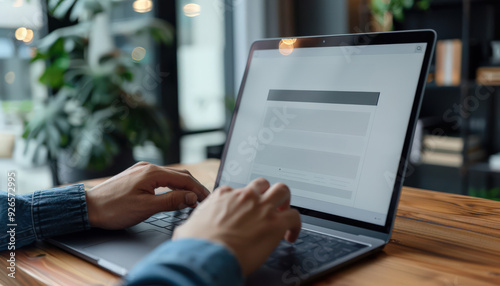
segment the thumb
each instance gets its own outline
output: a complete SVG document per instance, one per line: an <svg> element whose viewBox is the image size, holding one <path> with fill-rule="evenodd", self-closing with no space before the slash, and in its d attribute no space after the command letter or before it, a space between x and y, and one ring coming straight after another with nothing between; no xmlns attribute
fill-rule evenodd
<svg viewBox="0 0 500 286"><path fill-rule="evenodd" d="M171 211L183 209L183 208L195 206L197 202L197 196L195 193L188 191L172 191L159 195L155 195L153 201L154 207L157 212L166 211Z"/></svg>

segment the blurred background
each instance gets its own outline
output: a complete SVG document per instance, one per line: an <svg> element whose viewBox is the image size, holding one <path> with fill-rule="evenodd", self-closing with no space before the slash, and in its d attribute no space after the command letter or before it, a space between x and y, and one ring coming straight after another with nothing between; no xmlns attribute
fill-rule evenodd
<svg viewBox="0 0 500 286"><path fill-rule="evenodd" d="M437 30L439 40L428 81L405 185L434 190L497 199L500 194L500 137L500 101L496 99L500 94L500 2L491 0L193 0L0 0L0 175L0 182L4 188L7 171L16 170L18 174L18 190L23 193L93 177L110 176L130 166L134 161L143 160L158 164L193 163L220 157L251 43L260 38L353 33L429 28Z"/></svg>

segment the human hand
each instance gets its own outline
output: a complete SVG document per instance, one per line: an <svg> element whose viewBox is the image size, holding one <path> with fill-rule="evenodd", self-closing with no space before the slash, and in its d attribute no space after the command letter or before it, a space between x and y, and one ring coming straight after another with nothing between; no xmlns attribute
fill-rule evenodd
<svg viewBox="0 0 500 286"><path fill-rule="evenodd" d="M89 190L86 193L87 207L90 226L108 229L122 229L136 224L146 219L157 212L182 209L186 207L195 207L198 201L202 201L211 193L195 179L188 171L158 166L144 162L139 162L126 170ZM169 187L173 191L155 196L155 189L159 187Z"/></svg>
<svg viewBox="0 0 500 286"><path fill-rule="evenodd" d="M293 243L298 237L301 227L300 217L298 211L290 208L290 191L286 185L279 183L270 187L269 182L261 178L253 181L245 188L234 190L228 186L220 187L206 200L195 209L186 223L176 228L172 239L193 238L205 239L222 244L234 253L240 264L242 271L245 276L256 270L267 258L276 247L283 237Z"/></svg>

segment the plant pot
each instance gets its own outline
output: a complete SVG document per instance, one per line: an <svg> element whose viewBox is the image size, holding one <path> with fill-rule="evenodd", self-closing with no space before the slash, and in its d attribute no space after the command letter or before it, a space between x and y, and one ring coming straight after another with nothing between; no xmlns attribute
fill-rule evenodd
<svg viewBox="0 0 500 286"><path fill-rule="evenodd" d="M70 161L70 156L69 152L61 152L58 157L56 164L52 164L52 170L55 185L76 183L77 182L97 178L114 176L136 163L131 148L123 148L121 154L113 158L113 164L104 170L92 170L73 167L66 163Z"/></svg>

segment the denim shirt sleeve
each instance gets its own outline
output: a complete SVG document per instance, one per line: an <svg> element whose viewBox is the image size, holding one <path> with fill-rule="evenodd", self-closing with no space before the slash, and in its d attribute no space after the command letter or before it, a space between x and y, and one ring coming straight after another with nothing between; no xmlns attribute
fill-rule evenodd
<svg viewBox="0 0 500 286"><path fill-rule="evenodd" d="M168 241L158 247L144 259L135 266L125 278L124 284L129 286L136 285L175 285L190 286L192 285L235 286L244 284L240 266L237 260L231 252L222 245L199 239L180 239L182 240Z"/></svg>
<svg viewBox="0 0 500 286"><path fill-rule="evenodd" d="M12 235L15 235L15 247L16 249L29 244L35 241L58 235L90 229L90 225L88 219L85 193L83 184L76 185L68 186L41 191L37 191L31 194L15 196L15 211L14 222L9 221L9 211L8 201L9 195L5 192L0 192L0 251L8 249L13 250L9 245Z"/></svg>

